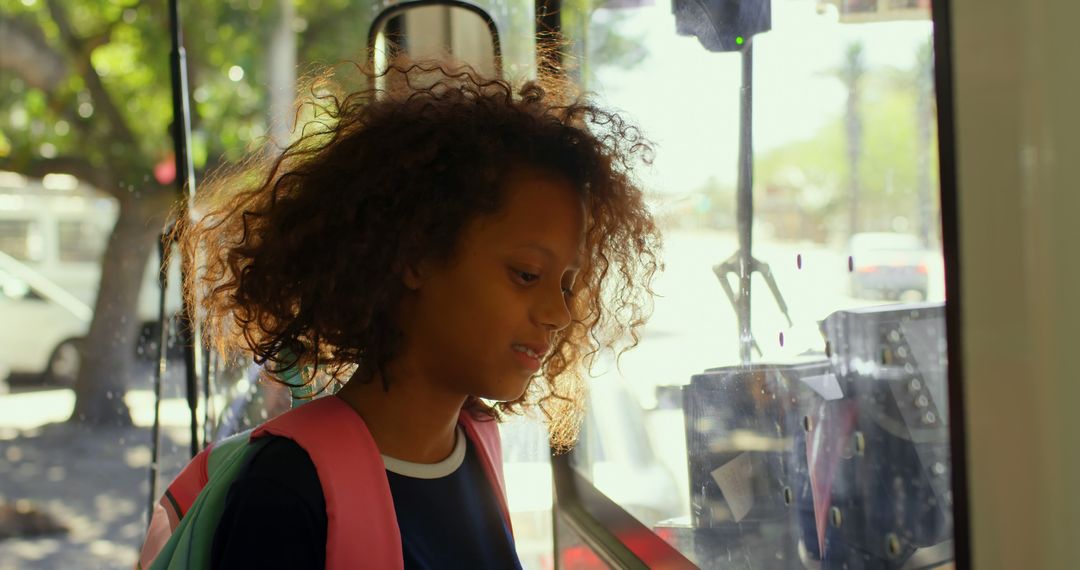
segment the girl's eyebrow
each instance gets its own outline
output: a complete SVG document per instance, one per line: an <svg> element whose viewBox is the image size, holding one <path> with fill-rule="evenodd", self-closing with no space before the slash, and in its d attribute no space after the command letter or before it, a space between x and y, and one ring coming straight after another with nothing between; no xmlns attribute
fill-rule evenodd
<svg viewBox="0 0 1080 570"><path fill-rule="evenodd" d="M536 251L548 258L550 260L557 260L558 256L548 247L538 242L528 242L520 245L515 249L531 249ZM568 268L577 272L581 268L580 253Z"/></svg>

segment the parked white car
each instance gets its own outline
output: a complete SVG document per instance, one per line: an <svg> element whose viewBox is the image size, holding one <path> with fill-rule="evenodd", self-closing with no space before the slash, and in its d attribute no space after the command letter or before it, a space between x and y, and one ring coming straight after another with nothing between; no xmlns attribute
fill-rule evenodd
<svg viewBox="0 0 1080 570"><path fill-rule="evenodd" d="M78 346L89 325L92 309L69 292L5 253L0 252L0 310L4 323L0 328L0 366L9 373L28 375L44 373L46 382L64 385L71 383L78 368L79 357Z"/></svg>
<svg viewBox="0 0 1080 570"><path fill-rule="evenodd" d="M30 377L61 385L73 383L80 359L78 346L88 330L100 280L102 255L117 215L116 200L66 175L49 175L39 180L0 170L0 373L0 382L9 376ZM149 259L141 290L137 317L141 322L156 321L158 302L156 272L157 259ZM174 313L180 303L177 297L169 306ZM178 277L177 271L170 278L174 283Z"/></svg>

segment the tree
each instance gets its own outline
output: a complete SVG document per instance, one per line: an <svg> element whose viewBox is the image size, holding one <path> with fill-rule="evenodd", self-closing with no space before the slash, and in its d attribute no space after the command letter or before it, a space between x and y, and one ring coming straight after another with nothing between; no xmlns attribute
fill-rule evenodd
<svg viewBox="0 0 1080 570"><path fill-rule="evenodd" d="M150 178L154 164L168 153L167 123L168 108L152 98L134 97L136 93L169 77L133 60L113 38L129 36L133 43L147 37L148 28L157 24L150 18L139 18L139 9L114 5L91 11L89 3L72 4L51 0L38 3L4 2L0 22L6 33L0 35L0 52L8 54L2 62L5 79L1 96L3 107L14 110L0 126L4 142L0 168L38 176L53 172L70 173L116 198L120 212L102 260L102 278L76 385L76 406L73 419L96 423L131 423L130 415L122 401L135 352L135 334L113 334L127 329L126 318L134 314L145 264L173 193ZM23 116L30 129L23 131L18 123ZM149 45L146 56L156 55Z"/></svg>
<svg viewBox="0 0 1080 570"><path fill-rule="evenodd" d="M932 113L921 106L919 93L933 102L926 83L916 79L916 68L900 70L885 68L865 71L860 81L860 134L858 202L858 224L862 231L894 231L898 220L932 219L935 206L932 191L936 184L934 164L936 143ZM850 187L851 155L847 107L807 140L793 142L760 155L756 167L757 185L771 192L769 204L776 213L796 211L804 228L785 228L786 233L804 236L827 234L832 238L847 237L851 225ZM769 220L779 231L781 220ZM770 209L762 210L762 217L768 218Z"/></svg>
<svg viewBox="0 0 1080 570"><path fill-rule="evenodd" d="M934 201L931 195L932 176L931 171L932 155L936 145L932 139L933 122L936 115L934 107L934 51L932 38L928 38L918 49L915 66L912 72L912 84L916 91L916 107L914 116L917 133L917 163L918 171L916 177L918 197L918 227L920 239L925 247L929 247L932 242Z"/></svg>
<svg viewBox="0 0 1080 570"><path fill-rule="evenodd" d="M567 0L562 3L561 23L564 35L570 40L564 64L568 71L577 83L585 89L590 89L595 79L597 70L606 66L616 66L622 69L631 69L641 63L649 53L639 38L621 32L622 24L629 16L624 10L626 3L621 4L616 0Z"/></svg>
<svg viewBox="0 0 1080 570"><path fill-rule="evenodd" d="M863 150L863 124L861 104L862 85L866 70L864 58L864 45L856 40L847 47L842 66L836 73L847 90L847 100L845 110L845 130L848 166L848 182L849 234L854 234L860 231L860 221L861 165Z"/></svg>
<svg viewBox="0 0 1080 570"><path fill-rule="evenodd" d="M170 161L172 142L168 132L172 118L170 93L168 19L164 2L25 1L5 0L0 2L0 64L0 103L11 112L0 115L0 168L38 176L53 172L70 173L117 199L119 215L103 256L100 284L75 386L76 406L71 420L96 424L130 424L131 418L122 397L132 380L137 327L133 320L148 258L177 194L171 180L152 177L155 166ZM206 0L189 3L187 28L202 32L188 35L189 72L195 91L196 159L201 172L223 160L237 157L249 140L266 132L265 90L249 85L266 81L258 59L272 29L245 5ZM276 22L272 11L265 20Z"/></svg>

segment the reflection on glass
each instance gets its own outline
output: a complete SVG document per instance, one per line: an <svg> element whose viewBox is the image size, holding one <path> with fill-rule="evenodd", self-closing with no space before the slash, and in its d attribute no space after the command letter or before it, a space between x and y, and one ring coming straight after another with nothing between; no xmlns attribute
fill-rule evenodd
<svg viewBox="0 0 1080 570"><path fill-rule="evenodd" d="M150 388L160 336L155 243L176 194L176 170L170 133L172 98L169 69L168 2L103 3L78 0L70 2L4 2L4 18L19 25L5 27L4 38L27 48L8 53L0 80L0 267L0 375L0 538L0 568L131 568L146 527L154 398ZM292 137L296 88L313 63L364 60L369 25L390 0L255 0L236 2L184 0L181 5L192 114L192 157L197 181L267 135L283 145ZM189 422L180 349L170 335L163 395L160 480L167 482L188 459ZM527 2L481 2L507 36L502 43L506 69L519 81L532 69L533 4ZM470 13L463 19L455 8L448 20L453 54L487 50L478 65L492 65L492 42L476 32L479 18ZM207 407L222 409L255 386L237 369L218 374L218 394ZM258 395L268 409L237 409L232 428L260 420L280 406L272 392ZM179 302L176 264L169 279L166 326L173 330ZM524 504L534 522L545 507L541 502ZM544 550L542 533L529 547L539 556ZM425 31L411 43L417 47L430 37Z"/></svg>
<svg viewBox="0 0 1080 570"><path fill-rule="evenodd" d="M754 180L753 253L771 272L778 296L756 275L750 300L753 365L740 365L740 334L722 279L738 294L737 280L714 269L738 251L736 200L740 70L739 53L707 53L694 38L678 37L670 3L662 1L628 10L596 9L586 25L573 29L589 53L592 39L616 36L646 53L635 61L605 65L597 57L582 79L606 102L627 112L658 145L654 170L644 181L665 232L665 272L657 284L655 311L639 347L625 355L617 368L610 360L597 365L594 400L614 401L631 426L592 411L571 464L601 491L703 568L946 568L952 560L943 262L940 245L929 11L929 2L839 2L799 0L772 3L772 30L753 37ZM620 441L630 442L635 450L610 457ZM638 474L652 471L666 473L645 485ZM612 463L623 476L609 477Z"/></svg>
<svg viewBox="0 0 1080 570"><path fill-rule="evenodd" d="M917 304L838 311L825 320L821 328L830 345L831 357L781 365L717 368L695 376L683 390L691 501L689 525L671 521L662 525L677 545L703 567L723 567L721 561L733 556L760 567L900 568L916 557L920 567L950 562L952 528L945 376L944 312L941 304Z"/></svg>

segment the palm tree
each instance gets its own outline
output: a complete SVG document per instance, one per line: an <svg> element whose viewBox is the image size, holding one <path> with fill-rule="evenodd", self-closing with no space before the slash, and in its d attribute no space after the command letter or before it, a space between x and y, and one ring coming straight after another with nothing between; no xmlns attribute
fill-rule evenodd
<svg viewBox="0 0 1080 570"><path fill-rule="evenodd" d="M837 74L847 90L848 94L844 119L847 148L848 171L849 234L853 235L860 230L861 161L863 153L863 124L861 98L864 78L867 72L864 55L865 50L861 41L855 41L846 47L843 63Z"/></svg>
<svg viewBox="0 0 1080 570"><path fill-rule="evenodd" d="M934 117L934 70L934 54L932 38L928 38L920 47L917 53L916 64L913 70L913 84L916 90L916 178L918 202L918 225L919 235L924 246L929 247L933 233L932 218L933 207L931 195L931 174L930 170L931 144L931 130Z"/></svg>

